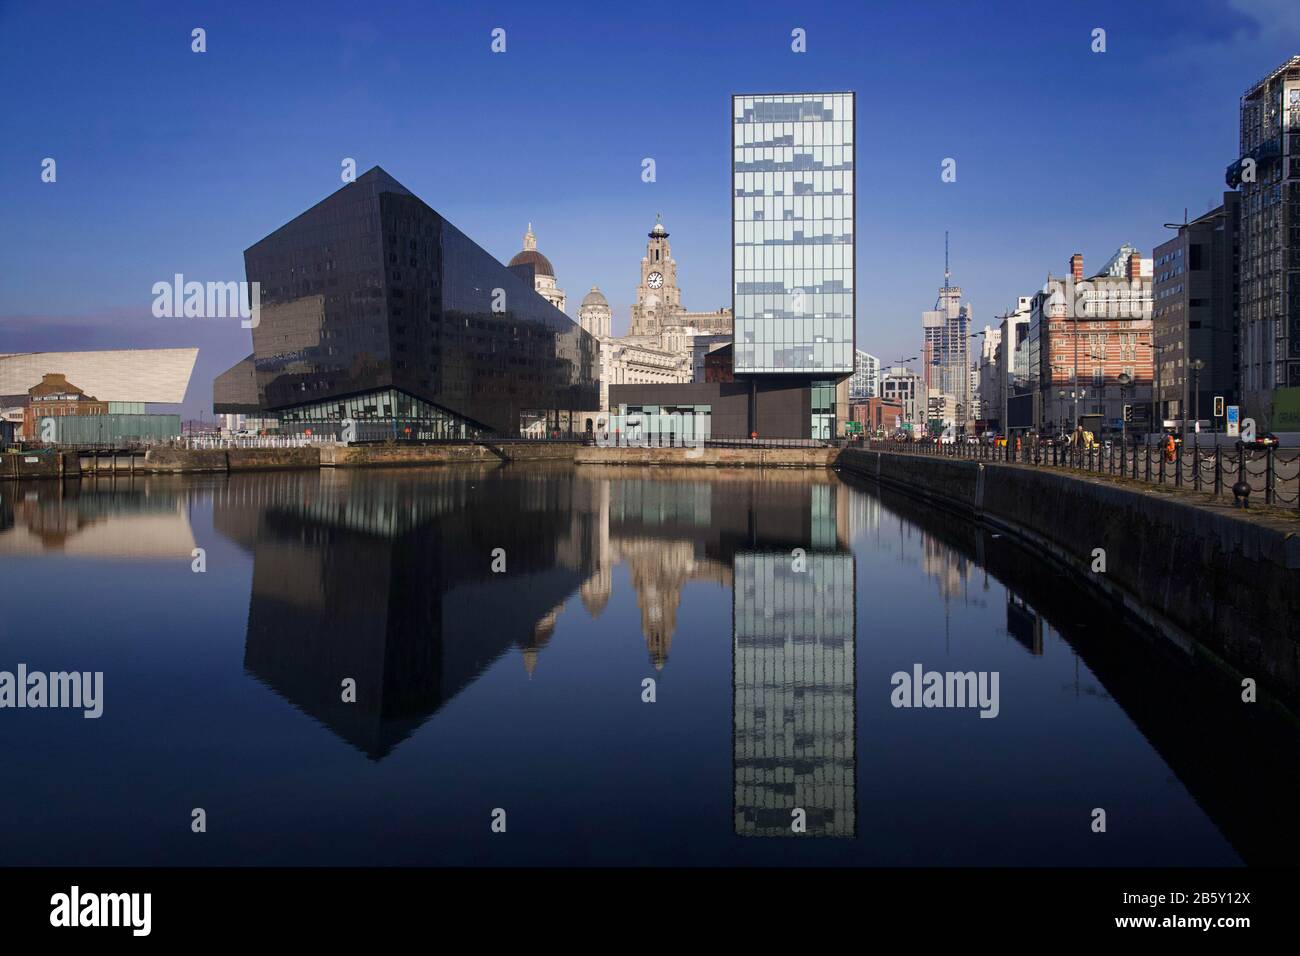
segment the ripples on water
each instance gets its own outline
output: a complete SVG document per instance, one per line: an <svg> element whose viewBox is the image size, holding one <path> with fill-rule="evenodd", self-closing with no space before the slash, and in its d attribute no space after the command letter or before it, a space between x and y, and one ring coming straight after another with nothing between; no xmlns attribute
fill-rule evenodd
<svg viewBox="0 0 1300 956"><path fill-rule="evenodd" d="M1012 542L899 495L829 473L513 467L291 472L223 478L104 480L0 487L0 563L7 586L0 669L104 671L104 717L92 722L71 711L0 710L6 786L0 796L4 863L542 864L1213 865L1294 860L1295 724L1266 704L1243 707L1234 683L1199 655L1131 627L1109 606ZM999 715L987 720L970 708L894 708L891 674L924 670L999 673ZM189 832L193 807L207 810L208 833ZM488 828L495 807L507 811L505 836ZM1106 809L1107 833L1091 832L1094 808ZM808 832L792 833L792 808L803 809ZM193 548L205 549L206 572L191 571ZM343 680L356 681L356 703L342 701ZM493 573L493 549L504 549L505 573Z"/></svg>

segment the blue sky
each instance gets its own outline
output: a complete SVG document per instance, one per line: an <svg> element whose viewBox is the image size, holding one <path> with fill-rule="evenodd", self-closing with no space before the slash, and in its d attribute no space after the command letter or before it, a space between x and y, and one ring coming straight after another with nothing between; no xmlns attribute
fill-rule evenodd
<svg viewBox="0 0 1300 956"><path fill-rule="evenodd" d="M379 164L500 259L512 256L530 219L570 301L569 313L594 282L615 309L615 333L625 332L647 231L659 211L670 231L686 306L704 311L730 303L729 95L747 91L852 90L858 92L858 345L886 359L918 353L920 312L932 306L942 277L944 229L951 231L952 271L983 326L1079 251L1095 266L1126 240L1149 254L1187 207L1193 217L1220 201L1224 167L1236 157L1238 98L1245 88L1300 48L1300 7L1292 0L1023 3L858 3L821 4L251 3L0 4L0 350L199 344L202 352L184 411L210 413L211 377L249 352L249 333L230 321L153 319L151 286L179 272L199 281L243 279L242 250L340 186L340 161L353 156L362 170ZM190 30L207 30L207 53L190 52ZM790 31L806 29L808 53L791 52ZM494 27L506 29L507 53L489 52ZM44 157L57 159L57 183L40 182ZM957 182L940 182L940 163L957 159ZM657 182L641 182L641 159L656 159ZM1095 27L1106 29L1107 52L1090 52Z"/></svg>

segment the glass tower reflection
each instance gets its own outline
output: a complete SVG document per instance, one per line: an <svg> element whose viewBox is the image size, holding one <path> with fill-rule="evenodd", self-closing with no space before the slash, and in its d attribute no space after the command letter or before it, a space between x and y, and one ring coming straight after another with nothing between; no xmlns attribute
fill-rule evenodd
<svg viewBox="0 0 1300 956"><path fill-rule="evenodd" d="M792 811L803 809L807 836L851 837L856 835L856 772L855 561L852 553L808 553L800 571L789 553L749 552L736 555L734 597L733 761L735 778L734 810L736 834L743 836L794 836Z"/></svg>

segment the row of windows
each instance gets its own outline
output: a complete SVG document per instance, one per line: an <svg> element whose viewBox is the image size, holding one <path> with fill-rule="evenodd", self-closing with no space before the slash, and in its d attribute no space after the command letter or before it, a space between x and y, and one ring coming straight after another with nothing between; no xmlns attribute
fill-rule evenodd
<svg viewBox="0 0 1300 956"><path fill-rule="evenodd" d="M744 148L771 149L791 148L803 150L850 145L853 143L853 123L849 121L765 123L742 121L734 124L734 144L737 149Z"/></svg>
<svg viewBox="0 0 1300 956"><path fill-rule="evenodd" d="M792 122L804 122L812 120L823 122L848 121L853 119L854 93L845 93L791 94L761 94L733 96L733 116L737 123Z"/></svg>
<svg viewBox="0 0 1300 956"><path fill-rule="evenodd" d="M854 212L852 195L835 194L817 195L774 194L764 190L737 197L734 202L733 223L759 218L767 221L850 220Z"/></svg>
<svg viewBox="0 0 1300 956"><path fill-rule="evenodd" d="M850 373L852 369L852 344L825 343L821 344L756 344L751 346L738 343L736 347L737 364L753 372L794 372L802 370L814 370L841 373Z"/></svg>
<svg viewBox="0 0 1300 956"><path fill-rule="evenodd" d="M803 196L828 195L844 195L853 193L854 178L852 172L841 170L808 170L758 171L738 167L733 169L734 192L743 195Z"/></svg>

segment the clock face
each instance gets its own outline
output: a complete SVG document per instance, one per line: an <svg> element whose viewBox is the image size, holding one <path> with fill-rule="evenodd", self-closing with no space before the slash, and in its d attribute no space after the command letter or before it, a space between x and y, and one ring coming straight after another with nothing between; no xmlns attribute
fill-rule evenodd
<svg viewBox="0 0 1300 956"><path fill-rule="evenodd" d="M663 275L657 271L649 274L647 278L647 283L650 288L659 289L663 284Z"/></svg>

